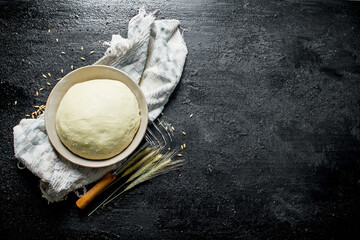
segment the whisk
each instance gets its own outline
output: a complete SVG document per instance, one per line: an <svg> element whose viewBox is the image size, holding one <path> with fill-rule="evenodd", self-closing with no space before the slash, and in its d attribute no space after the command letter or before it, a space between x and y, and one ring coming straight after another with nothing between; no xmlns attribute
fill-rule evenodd
<svg viewBox="0 0 360 240"><path fill-rule="evenodd" d="M126 159L127 160L113 172L108 173L92 188L77 201L76 204L80 209L84 209L95 197L121 180L124 182L88 215L89 216L99 208L99 207L104 206L126 191L143 182L172 170L176 169L182 164L183 160L172 160L177 151L170 151L174 133L170 124L165 121L157 120L157 124L154 122L150 122L146 131L142 144L137 148L133 154Z"/></svg>

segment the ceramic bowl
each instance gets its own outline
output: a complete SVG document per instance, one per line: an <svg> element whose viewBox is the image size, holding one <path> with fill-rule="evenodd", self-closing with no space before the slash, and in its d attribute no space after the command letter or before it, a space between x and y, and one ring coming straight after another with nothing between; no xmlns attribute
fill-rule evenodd
<svg viewBox="0 0 360 240"><path fill-rule="evenodd" d="M82 166L95 168L108 166L119 162L123 160L135 150L141 142L145 134L148 122L148 109L145 97L138 85L125 73L113 67L98 65L93 65L80 68L71 72L62 78L51 91L46 104L45 117L45 126L50 141L56 151L66 159L74 163ZM116 80L126 84L136 97L139 105L141 120L139 128L133 140L127 148L117 155L111 158L103 160L91 160L83 158L71 152L61 141L56 130L56 114L60 103L63 97L72 86L75 84L96 79L107 79Z"/></svg>

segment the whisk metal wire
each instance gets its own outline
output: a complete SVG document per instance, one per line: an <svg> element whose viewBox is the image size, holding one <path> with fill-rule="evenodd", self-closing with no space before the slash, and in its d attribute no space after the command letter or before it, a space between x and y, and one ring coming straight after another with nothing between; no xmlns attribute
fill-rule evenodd
<svg viewBox="0 0 360 240"><path fill-rule="evenodd" d="M144 138L145 140L143 144L132 154L125 160L122 166L123 166L134 157L137 155L147 147L151 147L162 149L170 143L172 142L172 138L173 132L169 132L170 126L167 122L163 122L159 125L161 125L164 132L165 131L166 132L168 137L169 137L169 141L167 141L165 136L161 130L154 122L150 122L150 123L146 131ZM114 199L123 192L118 193L122 187L127 183L125 181L119 188L114 191L92 211L90 212L88 216L89 216L95 212L98 208L103 207ZM118 178L103 190L104 191L118 182L122 178ZM119 170L112 174L116 177L121 169L120 167ZM162 141L161 141L157 135L161 136ZM170 153L175 155L175 152ZM155 129L153 132L152 127ZM166 127L163 126L165 125Z"/></svg>

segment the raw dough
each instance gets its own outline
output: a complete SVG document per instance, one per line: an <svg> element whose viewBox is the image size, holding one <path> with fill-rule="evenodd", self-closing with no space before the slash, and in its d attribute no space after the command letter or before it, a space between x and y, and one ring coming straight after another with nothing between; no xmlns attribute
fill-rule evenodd
<svg viewBox="0 0 360 240"><path fill-rule="evenodd" d="M64 96L59 106L56 117L56 128L58 135L63 143L69 150L78 155L85 158L95 160L108 159L122 152L131 142L139 128L140 122L139 106L136 98L130 89L124 84L118 81L103 79L98 79L77 84L70 88Z"/></svg>

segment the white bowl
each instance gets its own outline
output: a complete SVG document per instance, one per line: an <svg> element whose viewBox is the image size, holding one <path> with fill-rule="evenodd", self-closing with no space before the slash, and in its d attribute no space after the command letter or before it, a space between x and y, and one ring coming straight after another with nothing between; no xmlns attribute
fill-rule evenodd
<svg viewBox="0 0 360 240"><path fill-rule="evenodd" d="M101 65L93 65L80 68L71 72L62 78L51 91L46 104L45 117L45 126L50 141L56 151L66 159L74 163L82 166L95 168L108 166L119 162L123 160L135 150L141 142L145 134L148 122L148 109L145 97L138 85L125 73L115 68ZM95 79L106 79L117 80L127 85L137 99L139 105L141 120L139 128L134 138L128 147L123 151L117 155L111 158L103 160L91 160L83 158L71 152L61 141L57 134L56 127L56 114L62 98L71 87L75 84Z"/></svg>

